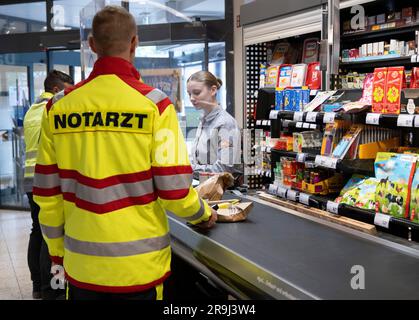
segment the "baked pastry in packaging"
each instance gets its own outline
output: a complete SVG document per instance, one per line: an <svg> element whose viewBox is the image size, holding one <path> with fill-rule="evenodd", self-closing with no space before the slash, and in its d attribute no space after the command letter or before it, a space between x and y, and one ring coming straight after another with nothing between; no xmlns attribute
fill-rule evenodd
<svg viewBox="0 0 419 320"><path fill-rule="evenodd" d="M209 201L220 200L222 197L226 189L234 185L234 177L230 173L224 172L226 173L221 173L215 174L199 185L195 188L201 198Z"/></svg>

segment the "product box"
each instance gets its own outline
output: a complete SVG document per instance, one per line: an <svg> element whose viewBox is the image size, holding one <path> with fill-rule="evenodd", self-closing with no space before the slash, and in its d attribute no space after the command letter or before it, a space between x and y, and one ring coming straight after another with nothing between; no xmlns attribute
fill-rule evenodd
<svg viewBox="0 0 419 320"><path fill-rule="evenodd" d="M291 85L291 87L301 87L305 85L306 76L307 72L307 65L305 64L296 64L292 66Z"/></svg>
<svg viewBox="0 0 419 320"><path fill-rule="evenodd" d="M293 111L303 111L302 94L302 90L300 89L295 89L294 92L294 98L292 102L292 105Z"/></svg>
<svg viewBox="0 0 419 320"><path fill-rule="evenodd" d="M350 51L349 49L346 49L342 50L342 62L348 62L349 60L350 55Z"/></svg>
<svg viewBox="0 0 419 320"><path fill-rule="evenodd" d="M401 91L405 86L405 76L404 67L389 67L387 71L386 91L386 96L385 98L386 104L384 113L396 114L400 114L400 107Z"/></svg>
<svg viewBox="0 0 419 320"><path fill-rule="evenodd" d="M372 16L368 16L368 26L372 26L376 24L376 16L374 15Z"/></svg>
<svg viewBox="0 0 419 320"><path fill-rule="evenodd" d="M275 110L284 110L284 89L282 88L277 87L275 91Z"/></svg>
<svg viewBox="0 0 419 320"><path fill-rule="evenodd" d="M375 68L374 72L373 85L372 109L372 112L377 113L384 113L385 111L385 106L386 102L385 98L387 73L387 68Z"/></svg>
<svg viewBox="0 0 419 320"><path fill-rule="evenodd" d="M279 66L271 66L267 68L265 82L265 87L272 88L276 87L278 79L279 73Z"/></svg>
<svg viewBox="0 0 419 320"><path fill-rule="evenodd" d="M384 55L384 41L380 41L382 42L378 42L378 55Z"/></svg>
<svg viewBox="0 0 419 320"><path fill-rule="evenodd" d="M373 56L378 56L378 51L379 45L378 45L379 43L378 42L374 42L373 45Z"/></svg>
<svg viewBox="0 0 419 320"><path fill-rule="evenodd" d="M368 43L367 46L367 56L372 56L373 54L373 43Z"/></svg>
<svg viewBox="0 0 419 320"><path fill-rule="evenodd" d="M376 23L379 24L384 24L386 21L386 15L384 14L380 14L376 16Z"/></svg>
<svg viewBox="0 0 419 320"><path fill-rule="evenodd" d="M351 60L359 58L359 49L350 49L349 52L349 56L350 60Z"/></svg>
<svg viewBox="0 0 419 320"><path fill-rule="evenodd" d="M290 87L291 85L291 79L292 69L292 65L288 64L284 64L280 66L279 73L279 78L278 82L277 87L283 88Z"/></svg>
<svg viewBox="0 0 419 320"><path fill-rule="evenodd" d="M395 54L397 52L398 46L398 41L394 39L391 39L390 42L389 50L389 54Z"/></svg>
<svg viewBox="0 0 419 320"><path fill-rule="evenodd" d="M303 51L302 62L307 64L310 63L318 61L319 49L319 43L320 39L316 38L309 38L304 41L303 47Z"/></svg>
<svg viewBox="0 0 419 320"><path fill-rule="evenodd" d="M307 85L310 90L317 90L321 88L321 78L320 63L318 62L313 62L315 63L310 63L307 68L306 87Z"/></svg>
<svg viewBox="0 0 419 320"><path fill-rule="evenodd" d="M413 7L407 7L402 9L402 19L405 20L406 24L414 22L414 12Z"/></svg>
<svg viewBox="0 0 419 320"><path fill-rule="evenodd" d="M283 110L288 111L293 111L294 97L294 90L289 89L285 89L283 94L284 94Z"/></svg>
<svg viewBox="0 0 419 320"><path fill-rule="evenodd" d="M411 78L410 83L410 88L419 88L419 67L414 67L412 70Z"/></svg>

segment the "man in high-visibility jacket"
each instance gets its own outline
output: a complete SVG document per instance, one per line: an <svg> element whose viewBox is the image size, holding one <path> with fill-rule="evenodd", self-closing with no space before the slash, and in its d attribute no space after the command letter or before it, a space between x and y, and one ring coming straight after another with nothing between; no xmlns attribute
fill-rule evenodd
<svg viewBox="0 0 419 320"><path fill-rule="evenodd" d="M166 209L191 223L204 228L212 227L217 219L216 212L200 199L197 193L191 186L192 172L185 143L177 119L175 108L164 93L141 82L140 75L133 65L137 43L136 24L133 16L121 7L108 6L95 15L92 25L92 34L89 38L90 47L99 56L89 77L71 89L58 94L48 103L43 117L41 138L35 173L34 190L35 200L40 206L40 224L52 260L57 264L63 264L68 284L68 299L162 299L162 283L170 275L170 238Z"/></svg>
<svg viewBox="0 0 419 320"><path fill-rule="evenodd" d="M36 299L42 298L47 299L54 297L55 293L50 290L50 273L51 263L47 253L46 243L43 239L38 219L39 207L33 200L32 190L34 173L37 155L41 126L42 115L48 100L52 98L58 92L74 84L72 78L68 75L62 72L55 70L51 70L48 74L44 82L44 91L26 113L24 119L25 160L24 183L24 190L27 195L31 209L32 227L28 248L28 263L31 275L33 286L32 296Z"/></svg>

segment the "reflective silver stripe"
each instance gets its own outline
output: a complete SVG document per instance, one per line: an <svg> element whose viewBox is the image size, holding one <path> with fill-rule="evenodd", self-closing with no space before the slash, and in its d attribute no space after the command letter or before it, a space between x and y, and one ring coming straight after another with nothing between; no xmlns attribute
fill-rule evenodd
<svg viewBox="0 0 419 320"><path fill-rule="evenodd" d="M33 186L33 177L26 177L25 175L23 183L24 192L26 193L29 192L32 192Z"/></svg>
<svg viewBox="0 0 419 320"><path fill-rule="evenodd" d="M33 175L35 170L35 166L26 166L25 169L24 173L25 173L26 176L28 174Z"/></svg>
<svg viewBox="0 0 419 320"><path fill-rule="evenodd" d="M73 238L66 235L64 239L64 245L67 250L75 253L96 256L119 257L137 255L160 250L165 248L170 245L170 237L168 233L166 235L158 237L125 242L95 242L81 241Z"/></svg>
<svg viewBox="0 0 419 320"><path fill-rule="evenodd" d="M199 199L200 203L200 208L197 213L191 216L183 218L186 219L184 220L191 221L198 220L199 219L204 215L205 211L205 207L201 199Z"/></svg>
<svg viewBox="0 0 419 320"><path fill-rule="evenodd" d="M42 232L47 238L52 239L60 238L64 236L64 225L63 225L56 227L47 226L42 224L40 224L41 230Z"/></svg>
<svg viewBox="0 0 419 320"><path fill-rule="evenodd" d="M153 101L156 104L166 98L167 96L165 93L158 89L154 89L146 95L146 97Z"/></svg>
<svg viewBox="0 0 419 320"><path fill-rule="evenodd" d="M52 174L44 174L36 173L34 177L34 185L35 187L46 188L53 188L59 186L60 186L60 180L59 175L58 173Z"/></svg>
<svg viewBox="0 0 419 320"><path fill-rule="evenodd" d="M154 191L153 181L150 179L133 183L127 183L115 185L100 189L91 187L77 183L77 181L73 179L61 179L61 188L62 192L67 192L76 194L77 198L96 204L104 204L112 201L130 197L137 197L153 193Z"/></svg>
<svg viewBox="0 0 419 320"><path fill-rule="evenodd" d="M170 190L187 189L191 186L192 180L192 174L176 174L178 175L158 176L154 176L154 179L157 189L162 190Z"/></svg>
<svg viewBox="0 0 419 320"><path fill-rule="evenodd" d="M59 92L53 96L52 101L54 103L55 103L59 100L64 97L64 90L63 90Z"/></svg>
<svg viewBox="0 0 419 320"><path fill-rule="evenodd" d="M29 151L25 153L26 159L36 158L37 156L38 151Z"/></svg>

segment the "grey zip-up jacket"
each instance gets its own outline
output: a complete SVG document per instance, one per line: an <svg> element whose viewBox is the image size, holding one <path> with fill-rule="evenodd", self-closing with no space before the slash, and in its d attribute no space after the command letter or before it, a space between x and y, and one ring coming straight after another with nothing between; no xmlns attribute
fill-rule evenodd
<svg viewBox="0 0 419 320"><path fill-rule="evenodd" d="M214 173L225 172L229 172L233 174L241 174L243 171L241 163L241 133L236 121L232 116L219 106L217 106L208 114L202 117L197 130L195 139L192 146L191 155L191 164L194 171L194 176L197 180L200 172L210 172Z"/></svg>

